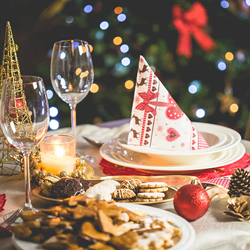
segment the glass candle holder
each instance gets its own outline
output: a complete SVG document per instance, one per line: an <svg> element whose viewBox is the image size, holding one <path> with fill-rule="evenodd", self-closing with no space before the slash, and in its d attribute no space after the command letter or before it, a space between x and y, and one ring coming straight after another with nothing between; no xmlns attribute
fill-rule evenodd
<svg viewBox="0 0 250 250"><path fill-rule="evenodd" d="M59 172L66 171L69 176L75 169L76 164L75 163L76 152L75 151L75 139L74 137L70 135L66 135L62 134L63 135L52 135L46 136L40 144L41 158L41 162L42 168L46 170L48 174L49 173L50 173L57 175L61 173Z"/></svg>

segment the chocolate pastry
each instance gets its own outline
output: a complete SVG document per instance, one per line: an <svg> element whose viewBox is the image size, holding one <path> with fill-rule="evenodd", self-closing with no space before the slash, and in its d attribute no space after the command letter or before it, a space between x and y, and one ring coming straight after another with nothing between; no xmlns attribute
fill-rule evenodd
<svg viewBox="0 0 250 250"><path fill-rule="evenodd" d="M63 177L65 178L62 178L57 182L53 184L53 188L54 196L58 198L67 198L71 196L75 196L83 192L87 189L88 189L90 185L90 181L84 179L79 177L75 178L67 177Z"/></svg>

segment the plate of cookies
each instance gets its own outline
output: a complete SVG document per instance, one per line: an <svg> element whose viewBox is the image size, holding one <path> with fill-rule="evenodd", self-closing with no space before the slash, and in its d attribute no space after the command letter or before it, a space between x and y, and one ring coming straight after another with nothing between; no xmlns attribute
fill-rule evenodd
<svg viewBox="0 0 250 250"><path fill-rule="evenodd" d="M41 186L38 186L32 190L33 195L42 199L59 203L63 203L67 199L76 200L81 196L85 196L97 199L98 200L104 200L108 201L113 200L120 203L147 204L154 204L172 201L177 187L190 183L194 181L198 182L198 178L190 176L115 176L111 177L104 177L97 179L87 180L79 178L64 177L59 180L55 180L53 184L51 182L51 177L45 178Z"/></svg>
<svg viewBox="0 0 250 250"><path fill-rule="evenodd" d="M177 215L168 211L152 207L134 204L116 203L113 201L98 201L94 198L90 198L86 196L81 196L73 206L70 201L60 205L36 211L24 211L21 215L22 223L12 227L13 236L12 237L13 244L18 250L69 249L96 249L119 250L151 249L158 250L168 249L175 250L185 250L190 249L195 239L195 231L189 222Z"/></svg>

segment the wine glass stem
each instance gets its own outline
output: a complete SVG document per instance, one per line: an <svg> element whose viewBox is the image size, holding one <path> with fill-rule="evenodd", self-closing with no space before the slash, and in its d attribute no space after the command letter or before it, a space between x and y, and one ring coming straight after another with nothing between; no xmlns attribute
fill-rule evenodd
<svg viewBox="0 0 250 250"><path fill-rule="evenodd" d="M76 138L76 104L70 104L71 114L71 124L73 136Z"/></svg>
<svg viewBox="0 0 250 250"><path fill-rule="evenodd" d="M31 196L30 179L30 175L29 158L29 152L23 154L24 163L24 167L25 183L25 188L26 198L25 205L25 209L30 210L34 209L33 208L31 202Z"/></svg>

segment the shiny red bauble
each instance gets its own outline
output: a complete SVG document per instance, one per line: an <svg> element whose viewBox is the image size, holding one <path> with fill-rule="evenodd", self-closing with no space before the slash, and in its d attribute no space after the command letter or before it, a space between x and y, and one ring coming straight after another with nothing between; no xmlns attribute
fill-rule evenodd
<svg viewBox="0 0 250 250"><path fill-rule="evenodd" d="M203 216L207 211L209 207L210 202L209 197L207 193L201 186L192 184L188 184L183 186L175 193L174 198L174 207L176 211L179 215L187 220L192 221L197 219Z"/></svg>

